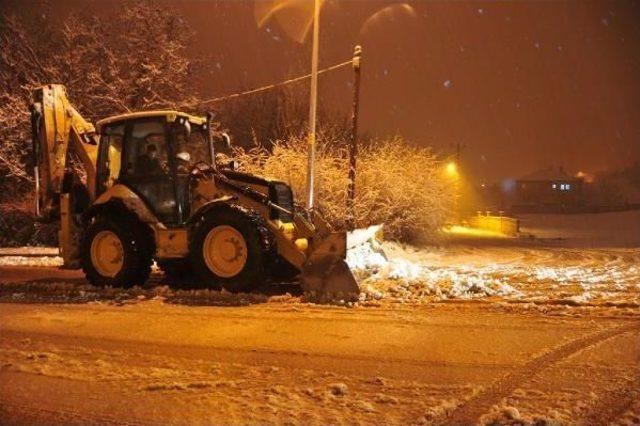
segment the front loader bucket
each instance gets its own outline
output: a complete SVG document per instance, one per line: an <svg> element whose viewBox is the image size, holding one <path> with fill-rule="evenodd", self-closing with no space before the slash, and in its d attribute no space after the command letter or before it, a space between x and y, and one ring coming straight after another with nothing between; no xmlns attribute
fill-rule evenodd
<svg viewBox="0 0 640 426"><path fill-rule="evenodd" d="M344 259L346 247L344 234L333 233L308 258L301 272L301 287L307 298L311 301L321 303L336 301L354 301L358 299L360 291L354 276Z"/></svg>
<svg viewBox="0 0 640 426"><path fill-rule="evenodd" d="M301 286L306 297L311 301L321 303L325 303L335 301L354 301L358 299L360 291L356 281L348 265L341 257L329 254L313 256L306 262L301 274Z"/></svg>

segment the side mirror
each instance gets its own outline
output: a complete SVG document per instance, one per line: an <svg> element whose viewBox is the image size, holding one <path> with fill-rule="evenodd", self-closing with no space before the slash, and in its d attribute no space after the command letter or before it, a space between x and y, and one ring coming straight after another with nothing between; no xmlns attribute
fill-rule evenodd
<svg viewBox="0 0 640 426"><path fill-rule="evenodd" d="M225 148L230 149L231 147L231 137L225 132L224 131L221 135L222 140L224 144Z"/></svg>
<svg viewBox="0 0 640 426"><path fill-rule="evenodd" d="M185 136L188 140L191 134L191 126L189 121L185 119L183 124L184 128Z"/></svg>
<svg viewBox="0 0 640 426"><path fill-rule="evenodd" d="M178 131L182 130L184 134L186 139L190 139L189 138L191 134L191 127L190 123L188 119L182 117L178 117L175 122L176 128L177 132Z"/></svg>

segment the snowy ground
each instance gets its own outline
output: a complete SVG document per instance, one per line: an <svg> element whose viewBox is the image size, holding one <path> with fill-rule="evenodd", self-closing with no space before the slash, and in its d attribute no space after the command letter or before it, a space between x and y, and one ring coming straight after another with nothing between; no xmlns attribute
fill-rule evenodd
<svg viewBox="0 0 640 426"><path fill-rule="evenodd" d="M581 305L607 305L631 308L640 308L640 249L628 248L601 248L583 249L563 247L523 246L474 247L458 245L426 248L404 247L394 243L370 240L351 249L347 259L359 282L362 290L360 304L371 305L393 303L423 304L442 301L469 300L484 300L496 302ZM20 284L5 283L0 289L0 299L27 297L42 293L51 294L57 290L60 297L81 292L87 297L116 296L124 298L138 295L190 298L196 303L201 299L204 305L210 300L234 298L229 294L206 290L194 291L176 290L172 284L156 275L144 289L123 290L117 289L98 289L77 281L57 280L54 272L46 281L33 280L25 287L29 277L19 279ZM0 256L0 265L49 267L61 264L60 257ZM267 290L273 295L288 293L296 294L295 288L283 287ZM270 295L256 294L240 296L248 300L265 299Z"/></svg>
<svg viewBox="0 0 640 426"><path fill-rule="evenodd" d="M360 302L350 307L321 306L305 303L294 286L266 285L254 294L179 289L156 271L145 288L99 289L89 285L79 271L60 270L55 252L29 249L9 257L0 249L0 371L0 424L377 424L640 424L640 250L623 225L603 230L596 225L603 217L589 217L583 230L568 232L562 227L573 222L565 217L536 217L528 221L529 229L555 229L541 239L490 239L418 248L365 238L350 248L348 260L364 289Z"/></svg>
<svg viewBox="0 0 640 426"><path fill-rule="evenodd" d="M640 307L640 211L604 214L568 215L529 215L521 218L522 237L517 239L477 237L450 242L440 247L406 247L386 242L381 244L372 239L353 246L349 251L348 262L357 273L363 292L362 299L400 302L427 303L435 301L462 299L480 299L538 303L558 303L578 305L597 304Z"/></svg>
<svg viewBox="0 0 640 426"><path fill-rule="evenodd" d="M167 304L158 299L119 306L111 303L65 304L2 304L0 311L0 423L5 424L392 424L587 424L630 424L640 421L640 317L603 307L572 308L574 315L522 306L500 306L493 304L438 304L427 307L345 308L296 304L257 304L246 307L195 307Z"/></svg>
<svg viewBox="0 0 640 426"><path fill-rule="evenodd" d="M527 234L531 234L543 239L552 239L561 245L579 248L609 248L613 247L624 248L640 248L640 210L629 210L631 211L587 214L529 214L520 216L521 231Z"/></svg>
<svg viewBox="0 0 640 426"><path fill-rule="evenodd" d="M387 300L398 302L428 303L435 301L459 299L483 299L543 303L592 304L610 304L633 307L640 307L640 249L580 249L556 247L481 247L459 246L426 249L406 248L391 243L377 244L361 245L356 251L350 252L348 260L358 273L365 300Z"/></svg>
<svg viewBox="0 0 640 426"><path fill-rule="evenodd" d="M347 261L356 275L362 290L360 303L368 304L393 303L412 303L422 304L437 301L480 299L485 300L545 304L592 305L608 305L633 308L640 307L640 211L586 215L530 215L522 218L523 239L481 238L428 247L406 247L390 242L379 243L374 237L375 230L359 231L350 236ZM25 249L0 250L0 266L56 266L61 264L61 258L54 256L55 249ZM161 281L162 287L148 292L159 284L155 278L146 289L134 294L157 295L206 300L229 297L216 292L177 292L165 287L174 283ZM78 291L78 285L62 282L55 282L62 293ZM81 290L86 294L104 291L85 286ZM9 290L6 286L0 290L0 297L6 298ZM48 294L53 289L48 282L41 285ZM296 292L291 289L285 288L270 293ZM261 298L255 295L247 295L248 299ZM106 290L112 294L118 290Z"/></svg>

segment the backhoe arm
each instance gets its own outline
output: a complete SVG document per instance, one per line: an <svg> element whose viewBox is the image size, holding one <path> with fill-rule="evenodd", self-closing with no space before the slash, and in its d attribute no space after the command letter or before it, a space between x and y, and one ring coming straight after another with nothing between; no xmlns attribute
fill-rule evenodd
<svg viewBox="0 0 640 426"><path fill-rule="evenodd" d="M58 210L59 196L63 191L63 182L70 145L78 155L87 174L86 186L91 200L95 199L95 182L98 145L94 126L85 120L70 103L67 97L65 87L58 84L50 84L34 90L31 114L33 153L36 183L36 214L40 217L49 217L56 214Z"/></svg>

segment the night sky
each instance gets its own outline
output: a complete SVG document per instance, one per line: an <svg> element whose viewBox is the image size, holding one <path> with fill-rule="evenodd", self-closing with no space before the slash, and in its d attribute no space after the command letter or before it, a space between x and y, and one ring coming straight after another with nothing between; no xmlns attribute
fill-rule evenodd
<svg viewBox="0 0 640 426"><path fill-rule="evenodd" d="M455 144L461 143L464 166L475 179L488 182L519 176L547 166L563 166L571 172L592 172L621 167L640 160L640 1L409 1L414 11L398 6L363 25L372 14L398 2L328 0L323 7L321 21L321 67L350 58L355 43L361 43L364 49L361 115L362 131L381 134L400 134L415 144L432 146L438 153L453 154ZM174 2L194 29L198 42L192 53L206 59L202 91L212 97L276 81L308 71L310 60L310 39L301 45L287 37L275 21L257 29L251 1L210 2L201 0ZM326 106L349 113L352 73L346 68L320 80L320 99ZM118 2L90 2L72 0L61 3L61 14L76 8L94 7L100 15L118 12Z"/></svg>

